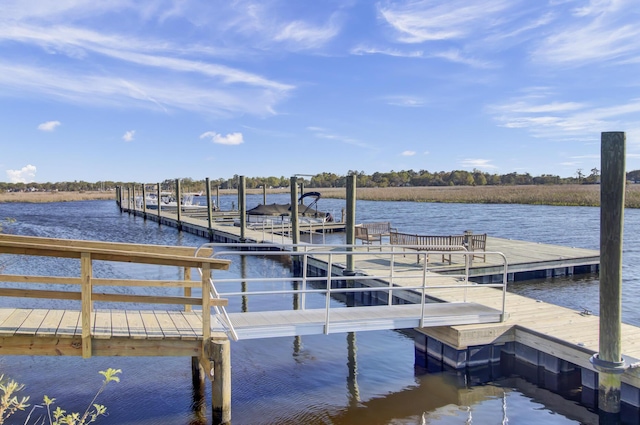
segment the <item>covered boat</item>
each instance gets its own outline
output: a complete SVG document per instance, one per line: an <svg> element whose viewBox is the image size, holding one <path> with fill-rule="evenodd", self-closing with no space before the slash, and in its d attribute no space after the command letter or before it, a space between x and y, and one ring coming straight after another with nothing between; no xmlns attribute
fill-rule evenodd
<svg viewBox="0 0 640 425"><path fill-rule="evenodd" d="M298 198L298 216L306 221L311 220L316 220L319 222L333 222L333 216L327 212L322 212L317 210L317 203L321 196L320 192L307 192ZM278 216L280 221L289 221L291 213L291 204L274 204L267 205L261 204L246 212L248 222L256 222L271 221ZM306 198L314 198L310 204L306 205L302 202Z"/></svg>

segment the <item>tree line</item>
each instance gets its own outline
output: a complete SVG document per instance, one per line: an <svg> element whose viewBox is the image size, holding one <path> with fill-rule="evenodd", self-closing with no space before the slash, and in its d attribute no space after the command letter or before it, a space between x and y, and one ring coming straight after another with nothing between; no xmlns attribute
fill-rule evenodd
<svg viewBox="0 0 640 425"><path fill-rule="evenodd" d="M492 174L475 169L471 171L462 170L431 172L424 170L417 171L411 170L380 172L369 174L359 171L350 171L345 175L324 172L313 176L303 177L305 187L310 188L346 187L347 176L355 174L357 187L383 187L422 186L474 186L497 185L548 185L571 184L599 184L600 174L598 168L592 168L589 175L578 168L575 176L561 177L557 175L545 174L538 176L532 176L528 173ZM10 183L0 182L0 192L21 191L104 191L114 190L116 186L128 186L142 182L99 181L94 183L82 181L43 183ZM290 183L290 177L245 177L246 187L251 190L263 187L272 188L287 188ZM210 179L211 186L223 189L238 189L239 175L229 178ZM195 180L191 178L180 178L182 191L205 191L205 180ZM640 169L626 173L629 181L640 182ZM161 182L162 191L174 188L176 179L167 179Z"/></svg>

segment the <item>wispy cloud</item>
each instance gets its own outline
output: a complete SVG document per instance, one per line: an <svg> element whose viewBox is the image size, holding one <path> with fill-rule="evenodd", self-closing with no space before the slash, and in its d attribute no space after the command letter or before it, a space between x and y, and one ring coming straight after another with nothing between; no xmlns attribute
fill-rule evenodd
<svg viewBox="0 0 640 425"><path fill-rule="evenodd" d="M135 132L135 130L128 130L130 131L126 131L122 138L125 142L130 142L134 140Z"/></svg>
<svg viewBox="0 0 640 425"><path fill-rule="evenodd" d="M35 166L30 164L18 170L6 170L6 174L8 179L10 183L29 183L35 181L36 172L37 170Z"/></svg>
<svg viewBox="0 0 640 425"><path fill-rule="evenodd" d="M343 143L360 147L372 149L372 147L365 143L356 139L333 133L321 127L311 126L306 128L313 133L316 138L331 140Z"/></svg>
<svg viewBox="0 0 640 425"><path fill-rule="evenodd" d="M575 8L568 11L574 16L565 16L564 25L556 27L540 44L533 52L532 56L536 60L547 62L554 64L581 65L595 61L613 60L622 61L638 57L640 53L640 45L636 42L640 36L640 27L635 22L629 20L629 14L634 13L637 6L635 2L624 0L593 0L583 7Z"/></svg>
<svg viewBox="0 0 640 425"><path fill-rule="evenodd" d="M640 112L640 99L631 99L625 103L604 105L593 105L581 102L561 101L547 101L546 96L540 93L533 96L527 96L502 104L489 106L487 110L501 126L508 128L518 128L525 129L536 137L542 137L552 140L587 140L598 136L603 129L614 128L633 129L637 128L636 117Z"/></svg>
<svg viewBox="0 0 640 425"><path fill-rule="evenodd" d="M290 46L297 50L303 49L316 48L320 47L335 37L339 31L339 27L332 21L323 26L316 26L304 21L294 21L285 25L275 34L274 41L287 43Z"/></svg>
<svg viewBox="0 0 640 425"><path fill-rule="evenodd" d="M499 168L491 163L491 160L485 159L465 159L460 161L460 165L465 168L491 169Z"/></svg>
<svg viewBox="0 0 640 425"><path fill-rule="evenodd" d="M411 150L406 150L401 153L402 156L412 156L416 155L416 152Z"/></svg>
<svg viewBox="0 0 640 425"><path fill-rule="evenodd" d="M424 99L418 97L412 96L399 95L397 96L388 96L383 99L389 104L393 106L410 107L421 107L425 105Z"/></svg>
<svg viewBox="0 0 640 425"><path fill-rule="evenodd" d="M47 121L49 122L45 122L38 125L38 129L42 131L50 132L54 131L57 127L61 125L61 121Z"/></svg>
<svg viewBox="0 0 640 425"><path fill-rule="evenodd" d="M225 145L239 145L244 143L243 137L242 133L236 132L228 134L225 136L212 131L208 131L200 135L200 139L210 139L213 143Z"/></svg>
<svg viewBox="0 0 640 425"><path fill-rule="evenodd" d="M502 0L490 0L477 3L464 0L452 0L445 2L430 2L425 0L400 3L388 4L379 7L379 12L382 18L398 33L397 40L406 43L421 43L427 41L434 41L465 38L471 34L490 27L510 8L517 2Z"/></svg>

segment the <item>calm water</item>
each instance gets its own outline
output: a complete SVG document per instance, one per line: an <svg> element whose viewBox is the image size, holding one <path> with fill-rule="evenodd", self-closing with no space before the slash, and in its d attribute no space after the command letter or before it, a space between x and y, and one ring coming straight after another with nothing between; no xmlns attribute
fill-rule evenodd
<svg viewBox="0 0 640 425"><path fill-rule="evenodd" d="M587 409L518 378L496 372L487 385L473 386L474 376L455 371L427 370L415 364L413 340L402 332L377 331L357 333L232 342L232 424L421 424L423 419L430 424L501 423L505 417L513 424L539 424L597 423L597 416ZM83 410L101 383L98 371L111 367L123 369L122 382L108 387L101 399L112 413L98 423L129 424L179 424L198 423L192 409L190 358L73 358L0 356L0 370L27 385L26 391L36 402L45 394L55 397L60 405L67 410ZM599 244L599 210L595 208L371 202L357 201L357 221L389 221L402 231L424 233L457 233L468 229L501 237L597 249ZM206 242L200 238L120 213L112 201L87 201L55 204L0 204L0 219L15 218L15 223L3 223L5 233L68 238L195 246ZM593 275L513 284L512 291L572 308L598 310L598 284ZM626 210L625 217L623 316L625 322L640 325L640 313L634 309L640 285L640 211ZM25 262L6 255L0 258L7 273L50 273L65 275L77 273L77 264L70 260L35 259ZM101 263L96 268L95 275L168 279L180 278L179 271L157 267ZM257 259L233 263L232 272L239 273L241 268L277 275L287 275L280 265ZM345 201L321 199L320 209L339 217ZM51 301L2 299L0 305L52 306ZM221 197L222 209L230 208L235 197ZM268 203L289 201L287 195L268 197ZM262 201L262 195L248 198L248 209ZM342 242L343 235L334 234L326 242ZM243 304L236 300L231 303L233 309L241 309ZM259 308L258 301L249 300L248 308ZM209 387L204 400L210 401Z"/></svg>

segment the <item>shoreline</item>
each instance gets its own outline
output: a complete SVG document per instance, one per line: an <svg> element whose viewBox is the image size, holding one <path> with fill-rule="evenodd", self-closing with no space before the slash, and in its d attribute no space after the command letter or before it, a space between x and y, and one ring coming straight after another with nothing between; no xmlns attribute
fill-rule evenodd
<svg viewBox="0 0 640 425"><path fill-rule="evenodd" d="M377 201L451 203L506 204L546 205L559 206L587 206L596 207L600 205L600 185L524 185L520 186L443 186L368 188L356 188L358 200ZM30 203L65 202L91 200L115 200L115 191L78 191L74 192L22 192L0 193L0 204L21 202ZM625 205L628 208L640 208L640 184L626 184ZM346 199L346 188L307 188L321 193L324 198ZM287 188L267 189L267 194L290 193ZM220 190L221 195L229 195L238 193L235 189ZM262 189L247 189L248 194L263 194Z"/></svg>

